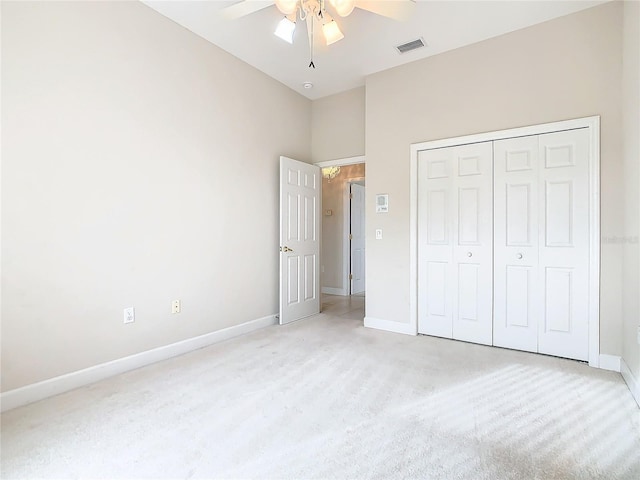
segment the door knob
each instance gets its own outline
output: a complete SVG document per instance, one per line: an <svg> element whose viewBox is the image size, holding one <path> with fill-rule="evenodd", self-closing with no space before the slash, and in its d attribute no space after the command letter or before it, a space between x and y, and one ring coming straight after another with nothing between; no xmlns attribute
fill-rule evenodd
<svg viewBox="0 0 640 480"><path fill-rule="evenodd" d="M472 252L468 252L467 255L468 257L472 257Z"/></svg>
<svg viewBox="0 0 640 480"><path fill-rule="evenodd" d="M517 259L521 259L523 258L523 254L521 253L519 253L516 255Z"/></svg>
<svg viewBox="0 0 640 480"><path fill-rule="evenodd" d="M283 246L285 247L281 247L280 250L282 252L292 252L294 251L287 246Z"/></svg>

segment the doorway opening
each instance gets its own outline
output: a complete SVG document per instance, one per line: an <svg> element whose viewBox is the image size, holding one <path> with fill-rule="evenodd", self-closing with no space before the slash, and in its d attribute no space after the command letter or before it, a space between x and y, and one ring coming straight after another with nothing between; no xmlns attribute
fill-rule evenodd
<svg viewBox="0 0 640 480"><path fill-rule="evenodd" d="M330 175L326 169L322 179L322 216L321 269L320 273L322 298L321 311L340 316L363 319L366 287L365 262L365 199L366 195L365 166L363 156L354 158L318 163L321 168L334 167ZM339 167L338 173L335 167Z"/></svg>

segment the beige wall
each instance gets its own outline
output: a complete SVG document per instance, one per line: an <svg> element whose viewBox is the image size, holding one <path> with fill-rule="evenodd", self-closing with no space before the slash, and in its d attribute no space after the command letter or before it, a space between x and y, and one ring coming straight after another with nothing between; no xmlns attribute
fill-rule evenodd
<svg viewBox="0 0 640 480"><path fill-rule="evenodd" d="M333 180L323 179L322 190L323 213L322 220L322 286L334 289L346 290L347 286L343 268L344 262L344 251L347 232L345 232L345 211L348 207L345 203L345 191L348 187L348 180L365 177L365 165L361 164L342 166L340 172ZM329 208L332 212L331 217L325 214Z"/></svg>
<svg viewBox="0 0 640 480"><path fill-rule="evenodd" d="M621 98L622 4L613 2L446 53L369 76L366 85L367 217L367 316L399 322L409 322L409 148L412 143L601 114L601 133L602 237L621 236L623 231L623 209L621 131ZM601 353L620 355L621 351L621 299L622 257L619 246L602 243ZM385 215L375 215L373 199L376 193L389 193L390 211ZM384 229L384 240L372 240L376 228Z"/></svg>
<svg viewBox="0 0 640 480"><path fill-rule="evenodd" d="M3 391L276 313L278 268L278 159L280 154L310 161L311 102L138 2L2 3L2 387ZM136 323L123 326L123 307L136 307ZM182 299L182 314L170 315L170 301Z"/></svg>
<svg viewBox="0 0 640 480"><path fill-rule="evenodd" d="M622 356L636 379L640 381L640 346L637 341L637 330L640 326L640 262L638 238L640 234L639 224L640 186L640 27L640 3L636 1L625 1L624 6L623 56L623 100L624 150L625 219L626 229L624 241L619 248L624 248L623 287L623 345Z"/></svg>
<svg viewBox="0 0 640 480"><path fill-rule="evenodd" d="M312 153L314 162L338 159L364 155L365 151L365 88L361 87L313 101L312 107Z"/></svg>

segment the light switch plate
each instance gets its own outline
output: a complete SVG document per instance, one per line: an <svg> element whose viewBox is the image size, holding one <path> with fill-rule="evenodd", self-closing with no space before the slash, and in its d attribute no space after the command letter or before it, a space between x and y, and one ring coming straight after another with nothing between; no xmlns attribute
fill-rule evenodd
<svg viewBox="0 0 640 480"><path fill-rule="evenodd" d="M375 237L378 241L379 240L383 238L383 233L382 229L376 229L375 233Z"/></svg>

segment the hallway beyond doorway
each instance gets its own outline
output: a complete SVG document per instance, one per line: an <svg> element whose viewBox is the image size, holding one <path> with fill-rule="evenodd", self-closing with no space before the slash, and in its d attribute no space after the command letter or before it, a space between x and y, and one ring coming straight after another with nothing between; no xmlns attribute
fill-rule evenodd
<svg viewBox="0 0 640 480"><path fill-rule="evenodd" d="M365 293L348 296L343 296L323 294L321 298L321 313L341 318L364 320L365 304Z"/></svg>

